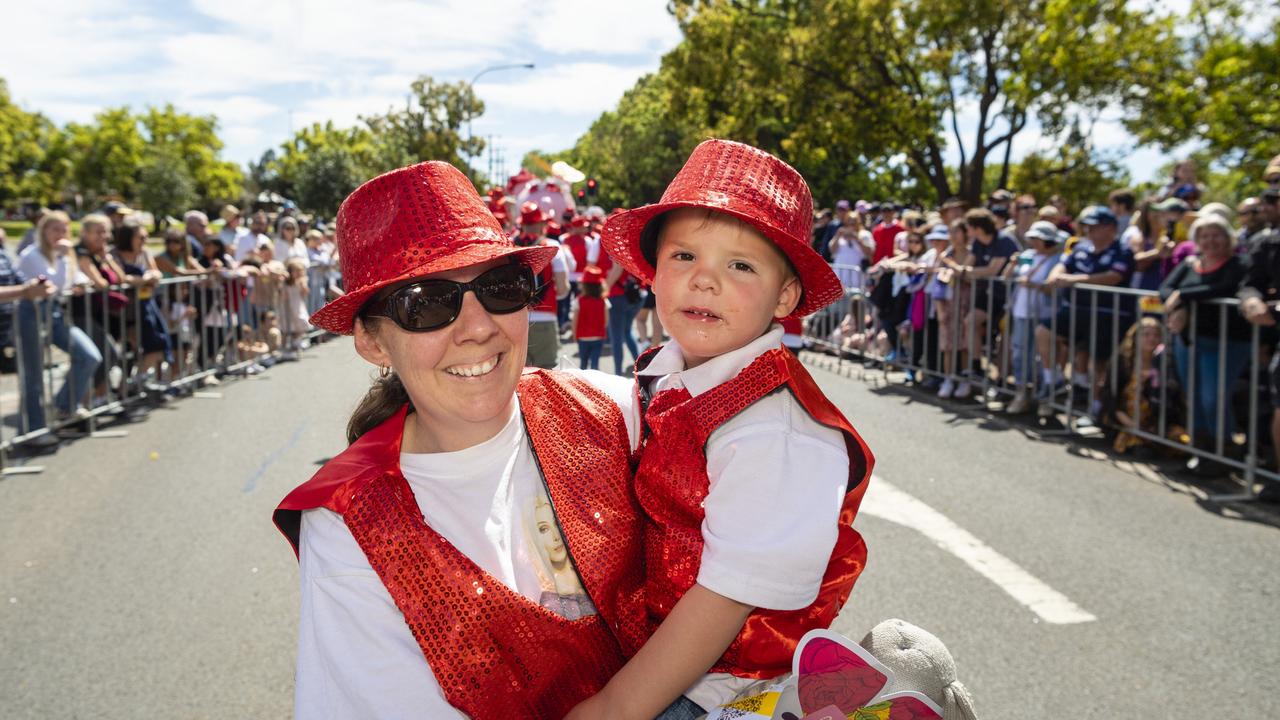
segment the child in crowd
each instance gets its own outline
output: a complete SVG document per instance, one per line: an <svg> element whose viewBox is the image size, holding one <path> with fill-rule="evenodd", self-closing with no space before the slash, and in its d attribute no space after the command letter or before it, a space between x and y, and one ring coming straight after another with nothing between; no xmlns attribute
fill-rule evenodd
<svg viewBox="0 0 1280 720"><path fill-rule="evenodd" d="M1161 388L1161 368L1164 363L1172 368L1172 359L1166 356L1160 322L1154 317L1144 316L1125 333L1118 354L1118 378L1122 385L1116 398L1104 397L1107 426L1117 428L1112 442L1116 452L1127 453L1149 447L1148 441L1126 430L1138 430L1152 434L1160 433L1160 417L1164 416L1165 438L1187 444L1190 439L1183 426L1183 414L1181 405L1182 391L1176 384L1176 374L1166 371L1167 383Z"/></svg>
<svg viewBox="0 0 1280 720"><path fill-rule="evenodd" d="M284 282L283 308L284 312L284 329L289 351L294 352L304 346L304 337L310 326L309 321L310 315L307 304L309 293L307 278L307 262L301 258L291 257L284 263L288 275Z"/></svg>
<svg viewBox="0 0 1280 720"><path fill-rule="evenodd" d="M729 699L752 681L788 673L797 643L808 629L829 627L846 600L865 562L865 546L852 523L869 478L872 458L864 443L791 353L781 347L783 318L802 317L844 296L841 282L809 243L811 198L806 183L793 168L759 149L733 142L710 139L697 147L658 203L611 216L604 227L604 244L616 261L657 290L657 310L672 341L645 354L636 364L647 432L635 478L636 495L644 511L646 574L643 588L623 596L623 604L640 597L639 621L625 613L617 634L631 659L600 693L581 704L570 717L615 717L621 707L632 717L693 718Z"/></svg>
<svg viewBox="0 0 1280 720"><path fill-rule="evenodd" d="M279 352L284 344L284 337L279 327L277 314L273 311L267 310L261 313L257 340L267 346L267 352L274 354Z"/></svg>
<svg viewBox="0 0 1280 720"><path fill-rule="evenodd" d="M603 294L604 273L598 266L588 266L582 274L581 285L581 293L575 298L572 313L571 324L578 346L580 368L598 370L604 340L607 338L607 325L608 303Z"/></svg>
<svg viewBox="0 0 1280 720"><path fill-rule="evenodd" d="M1007 271L1014 279L1012 298L1012 361L1017 390L1006 411L1012 415L1030 411L1035 401L1034 389L1038 365L1036 361L1035 328L1040 321L1051 319L1056 309L1046 282L1052 269L1061 259L1061 246L1068 235L1048 221L1037 221L1030 226L1025 236L1032 247L1020 253Z"/></svg>

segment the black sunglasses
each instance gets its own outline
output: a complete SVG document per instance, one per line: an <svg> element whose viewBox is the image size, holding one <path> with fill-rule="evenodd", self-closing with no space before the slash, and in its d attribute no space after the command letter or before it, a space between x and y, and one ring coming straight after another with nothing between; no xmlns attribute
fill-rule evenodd
<svg viewBox="0 0 1280 720"><path fill-rule="evenodd" d="M362 315L388 317L403 329L410 332L426 332L444 327L455 321L460 314L465 293L471 290L487 312L500 315L514 313L528 306L542 295L547 285L536 285L533 271L524 264L510 264L490 269L467 283L441 279L425 279L401 287L385 297L371 301L363 310Z"/></svg>

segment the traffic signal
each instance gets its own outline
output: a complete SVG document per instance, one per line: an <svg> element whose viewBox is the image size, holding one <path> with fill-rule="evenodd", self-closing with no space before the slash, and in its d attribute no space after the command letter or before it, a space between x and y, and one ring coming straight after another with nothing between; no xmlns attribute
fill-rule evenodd
<svg viewBox="0 0 1280 720"><path fill-rule="evenodd" d="M587 179L586 184L586 194L591 197L595 197L598 192L598 181L593 177Z"/></svg>
<svg viewBox="0 0 1280 720"><path fill-rule="evenodd" d="M587 193L585 189L580 189L576 192L578 201L585 201Z"/></svg>

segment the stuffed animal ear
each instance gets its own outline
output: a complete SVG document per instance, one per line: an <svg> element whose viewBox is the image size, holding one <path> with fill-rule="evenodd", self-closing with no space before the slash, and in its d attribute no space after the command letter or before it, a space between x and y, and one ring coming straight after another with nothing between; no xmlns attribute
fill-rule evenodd
<svg viewBox="0 0 1280 720"><path fill-rule="evenodd" d="M860 646L838 634L827 630L812 630L802 638L793 657L793 667L801 709L808 714L833 704L847 716L870 703L885 687L891 675L890 671Z"/></svg>

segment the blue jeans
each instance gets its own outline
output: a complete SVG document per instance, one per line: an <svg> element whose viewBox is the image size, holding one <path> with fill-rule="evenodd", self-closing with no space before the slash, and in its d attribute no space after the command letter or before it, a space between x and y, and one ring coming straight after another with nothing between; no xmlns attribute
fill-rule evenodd
<svg viewBox="0 0 1280 720"><path fill-rule="evenodd" d="M638 356L638 347L633 332L633 322L640 306L639 302L634 303L628 302L623 294L609 299L608 333L611 345L611 351L616 375L623 375L623 344L625 343L632 356L633 360Z"/></svg>
<svg viewBox="0 0 1280 720"><path fill-rule="evenodd" d="M1223 426L1225 434L1234 431L1234 417L1231 399L1233 385L1249 361L1251 344L1247 341L1227 341L1225 351L1221 353L1217 338L1197 336L1195 344L1195 396L1188 398L1188 403L1193 407L1194 431L1216 437L1219 413L1218 392L1218 377L1221 361L1224 368L1224 388L1221 408L1225 415ZM1185 388L1190 388L1191 376L1189 371L1191 348L1180 336L1175 336L1174 355L1179 374Z"/></svg>
<svg viewBox="0 0 1280 720"><path fill-rule="evenodd" d="M1025 386L1035 384L1038 372L1038 366L1036 362L1037 354L1035 343L1035 328L1038 322L1036 318L1021 318L1011 317L1012 326L1012 358L1014 375L1019 386Z"/></svg>
<svg viewBox="0 0 1280 720"><path fill-rule="evenodd" d="M22 399L26 433L47 427L43 403L44 343L50 343L67 352L70 357L70 369L54 400L55 406L66 413L82 403L96 369L102 361L101 353L85 333L67 321L58 302L43 301L38 304L25 300L19 303L17 316L21 365ZM38 329L38 319L44 320Z"/></svg>
<svg viewBox="0 0 1280 720"><path fill-rule="evenodd" d="M578 340L578 351L580 362L580 369L599 369L599 363L603 347L603 340Z"/></svg>
<svg viewBox="0 0 1280 720"><path fill-rule="evenodd" d="M657 716L654 720L693 720L705 714L707 711L686 697L682 696L677 699Z"/></svg>

